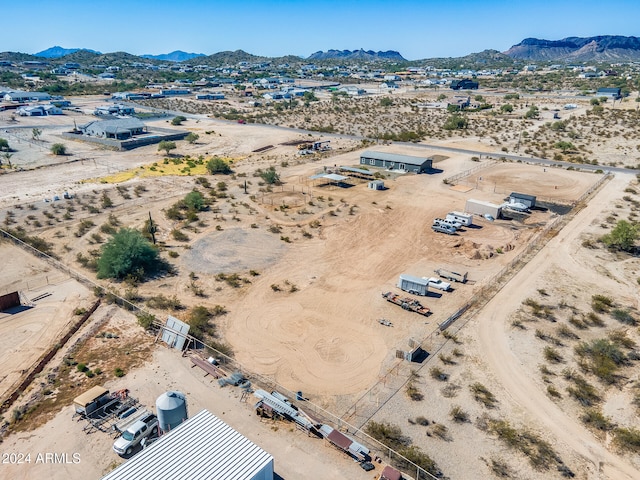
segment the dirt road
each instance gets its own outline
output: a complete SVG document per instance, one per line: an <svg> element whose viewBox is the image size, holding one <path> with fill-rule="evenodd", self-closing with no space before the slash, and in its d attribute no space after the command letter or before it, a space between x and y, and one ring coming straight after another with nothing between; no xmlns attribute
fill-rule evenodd
<svg viewBox="0 0 640 480"><path fill-rule="evenodd" d="M572 248L577 244L579 235L620 193L631 177L624 175L618 175L604 187L576 217L527 265L490 301L479 316L475 325L478 331L479 348L496 379L510 396L526 413L530 419L530 424L544 429L592 465L590 479L638 479L638 471L623 459L610 452L584 427L565 413L539 388L530 372L509 346L508 339L508 318L520 305L527 292L533 289L537 279L554 264L565 265L572 254Z"/></svg>

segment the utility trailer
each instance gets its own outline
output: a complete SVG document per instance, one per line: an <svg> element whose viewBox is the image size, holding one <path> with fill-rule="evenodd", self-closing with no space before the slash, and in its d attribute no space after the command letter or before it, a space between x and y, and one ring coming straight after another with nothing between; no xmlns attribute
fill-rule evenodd
<svg viewBox="0 0 640 480"><path fill-rule="evenodd" d="M436 274L443 278L454 282L465 283L467 282L467 278L468 272L460 273L442 268L440 268L433 270Z"/></svg>
<svg viewBox="0 0 640 480"><path fill-rule="evenodd" d="M404 291L413 294L424 296L428 294L428 282L422 278L406 274L400 274L398 282L397 287Z"/></svg>
<svg viewBox="0 0 640 480"><path fill-rule="evenodd" d="M390 302L402 307L403 309L417 313L421 315L428 316L430 313L430 309L422 305L419 301L406 297L402 297L399 295L392 292L387 292L382 294L383 298Z"/></svg>

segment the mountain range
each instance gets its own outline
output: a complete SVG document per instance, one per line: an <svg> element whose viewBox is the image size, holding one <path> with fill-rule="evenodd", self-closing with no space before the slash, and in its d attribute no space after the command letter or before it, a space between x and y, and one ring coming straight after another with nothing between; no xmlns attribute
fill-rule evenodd
<svg viewBox="0 0 640 480"><path fill-rule="evenodd" d="M93 50L82 48L77 48L67 49L59 46L55 46L34 54L34 56L38 57L51 58L59 58L76 52L81 50L91 52L89 53L102 54L100 52Z"/></svg>
<svg viewBox="0 0 640 480"><path fill-rule="evenodd" d="M503 53L514 59L536 61L562 61L566 62L593 61L611 62L620 61L640 61L640 38L631 36L620 36L604 35L606 36L582 37L568 37L561 40L548 40L533 38L527 38Z"/></svg>
<svg viewBox="0 0 640 480"><path fill-rule="evenodd" d="M322 51L315 52L306 59L309 60L353 60L376 61L384 60L385 61L406 61L398 51L381 51L375 52L370 50L366 51L362 49L356 50L335 50L331 49L326 52Z"/></svg>
<svg viewBox="0 0 640 480"><path fill-rule="evenodd" d="M603 35L591 37L569 37L559 40L527 38L502 53L495 50L487 50L456 58L428 58L411 62L430 63L443 68L478 65L488 65L506 67L516 62L542 61L547 62L617 62L640 61L640 38L632 36ZM54 63L65 61L86 64L116 64L124 62L186 62L213 66L232 65L241 62L257 63L266 62L277 64L296 64L307 61L321 62L330 61L408 62L398 51L346 50L336 50L318 51L306 58L290 55L276 58L253 55L242 50L217 52L211 55L184 52L179 50L167 54L135 56L122 51L104 54L97 51L84 48L67 49L59 46L55 46L32 55L13 52L0 52L0 59L18 62L28 60L48 59Z"/></svg>
<svg viewBox="0 0 640 480"><path fill-rule="evenodd" d="M200 53L189 53L179 50L166 54L153 55L149 54L141 55L142 58L160 60L164 61L179 62L190 60L194 58L203 57L207 55Z"/></svg>

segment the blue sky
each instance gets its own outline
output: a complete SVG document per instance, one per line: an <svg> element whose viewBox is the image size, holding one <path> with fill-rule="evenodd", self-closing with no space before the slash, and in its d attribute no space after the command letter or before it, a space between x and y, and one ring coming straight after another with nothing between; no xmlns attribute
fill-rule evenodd
<svg viewBox="0 0 640 480"><path fill-rule="evenodd" d="M396 50L409 60L434 57L455 57L488 49L505 50L528 36L555 40L570 36L619 35L640 36L638 24L640 4L637 0L611 0L607 2L591 0L456 0L395 0L345 1L329 0L230 1L206 0L110 0L33 0L27 3L3 0L0 5L0 14L3 19L0 35L0 51L16 51L34 53L55 45L71 48L89 48L103 52L125 51L136 55L166 53L175 50L209 54L221 51L241 49L257 55L276 56L291 54L305 57L318 50L339 49Z"/></svg>

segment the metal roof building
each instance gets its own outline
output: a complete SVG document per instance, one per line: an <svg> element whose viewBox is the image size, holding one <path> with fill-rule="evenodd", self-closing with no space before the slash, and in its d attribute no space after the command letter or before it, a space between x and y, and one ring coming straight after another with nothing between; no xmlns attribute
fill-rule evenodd
<svg viewBox="0 0 640 480"><path fill-rule="evenodd" d="M366 151L360 154L360 164L386 168L392 170L398 170L409 171L417 173L424 173L431 170L433 161L431 158L417 157L392 153L371 151Z"/></svg>
<svg viewBox="0 0 640 480"><path fill-rule="evenodd" d="M146 448L126 462L105 476L102 480L237 480L273 480L273 457L207 410L203 410Z"/></svg>

